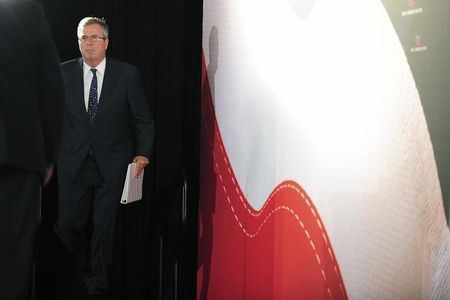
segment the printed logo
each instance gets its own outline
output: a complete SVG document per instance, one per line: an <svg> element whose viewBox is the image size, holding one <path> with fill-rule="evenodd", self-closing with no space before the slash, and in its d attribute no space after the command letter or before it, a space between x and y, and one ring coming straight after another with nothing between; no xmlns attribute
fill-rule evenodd
<svg viewBox="0 0 450 300"><path fill-rule="evenodd" d="M412 15L419 14L423 12L423 10L421 7L417 7L416 1L414 0L407 0L407 5L408 9L404 11L401 12L401 16L403 17Z"/></svg>
<svg viewBox="0 0 450 300"><path fill-rule="evenodd" d="M416 34L415 37L415 45L418 47L422 46L422 42L420 34Z"/></svg>
<svg viewBox="0 0 450 300"><path fill-rule="evenodd" d="M420 52L428 50L426 45L424 45L421 34L417 33L415 34L414 47L410 48L410 52L414 53L415 52Z"/></svg>

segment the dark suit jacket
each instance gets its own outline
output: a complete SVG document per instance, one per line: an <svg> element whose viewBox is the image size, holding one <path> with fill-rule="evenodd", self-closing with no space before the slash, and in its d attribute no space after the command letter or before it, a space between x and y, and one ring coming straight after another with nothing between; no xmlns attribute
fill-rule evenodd
<svg viewBox="0 0 450 300"><path fill-rule="evenodd" d="M106 59L106 66L95 124L95 130L91 130L85 106L83 80L82 58L63 63L62 67L66 85L65 121L58 164L58 180L61 185L68 185L77 181L77 175L90 149L92 148L99 170L109 188L119 188L123 186L127 166L135 155L150 157L153 142L154 130L154 124L144 92L137 68L129 64L109 58Z"/></svg>
<svg viewBox="0 0 450 300"><path fill-rule="evenodd" d="M36 3L29 1L0 1L0 164L14 166L35 172L44 173L46 167L56 161L56 151L61 130L64 94L62 77L56 48L51 38L48 24L44 16L42 8Z"/></svg>

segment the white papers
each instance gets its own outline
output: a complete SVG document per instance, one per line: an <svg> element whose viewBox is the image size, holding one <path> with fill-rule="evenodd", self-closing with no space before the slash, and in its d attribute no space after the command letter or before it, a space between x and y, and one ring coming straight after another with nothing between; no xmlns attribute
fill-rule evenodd
<svg viewBox="0 0 450 300"><path fill-rule="evenodd" d="M128 167L124 187L121 199L121 204L127 204L142 199L142 183L143 181L144 169L138 177L135 177L135 173L136 163L132 163L128 165Z"/></svg>

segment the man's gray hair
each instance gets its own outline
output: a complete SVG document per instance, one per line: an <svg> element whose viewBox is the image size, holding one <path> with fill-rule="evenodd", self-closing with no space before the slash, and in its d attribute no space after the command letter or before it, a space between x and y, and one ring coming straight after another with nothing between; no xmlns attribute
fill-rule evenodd
<svg viewBox="0 0 450 300"><path fill-rule="evenodd" d="M82 35L82 31L85 26L89 25L96 24L100 25L103 29L104 35L107 39L108 38L109 32L108 26L105 19L104 18L92 17L85 17L79 22L77 30L77 35L79 39Z"/></svg>

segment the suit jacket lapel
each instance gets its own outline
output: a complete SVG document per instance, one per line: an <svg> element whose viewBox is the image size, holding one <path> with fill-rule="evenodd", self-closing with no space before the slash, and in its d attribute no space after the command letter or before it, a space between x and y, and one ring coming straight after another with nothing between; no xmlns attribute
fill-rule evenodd
<svg viewBox="0 0 450 300"><path fill-rule="evenodd" d="M116 83L117 77L115 74L116 71L114 63L111 59L107 58L106 61L105 72L100 96L99 100L98 113L102 112L101 111L101 108L107 104L107 103L111 98L111 93L114 89L113 88Z"/></svg>
<svg viewBox="0 0 450 300"><path fill-rule="evenodd" d="M79 109L83 112L80 114L85 116L87 122L89 122L88 115L86 109L84 95L83 66L83 62L82 58L80 58L74 68L72 78L74 86L75 91L77 92L77 96L78 100L77 99Z"/></svg>

